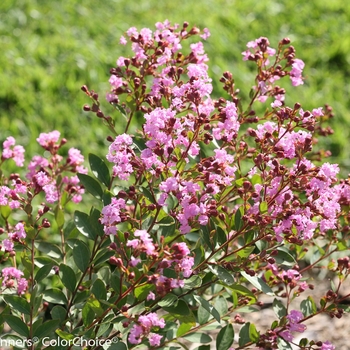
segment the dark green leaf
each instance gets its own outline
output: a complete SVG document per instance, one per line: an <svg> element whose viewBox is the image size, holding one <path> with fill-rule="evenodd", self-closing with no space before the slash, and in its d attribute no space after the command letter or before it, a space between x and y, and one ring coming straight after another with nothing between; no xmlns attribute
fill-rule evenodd
<svg viewBox="0 0 350 350"><path fill-rule="evenodd" d="M86 327L92 323L95 317L95 313L92 309L90 305L87 303L86 303L83 308L82 311L82 317L85 328Z"/></svg>
<svg viewBox="0 0 350 350"><path fill-rule="evenodd" d="M280 319L288 314L286 308L280 300L276 299L274 299L273 304L273 309L277 317Z"/></svg>
<svg viewBox="0 0 350 350"><path fill-rule="evenodd" d="M47 336L58 328L60 324L60 320L56 320L58 319L54 320L50 320L45 322L38 327L35 331L34 336L38 337L40 339Z"/></svg>
<svg viewBox="0 0 350 350"><path fill-rule="evenodd" d="M230 285L234 283L234 278L231 273L222 267L217 265L211 266L212 265L208 265L208 267L224 284Z"/></svg>
<svg viewBox="0 0 350 350"><path fill-rule="evenodd" d="M239 333L239 346L243 347L246 344L250 342L250 338L249 333L250 324L251 323L247 322L242 327Z"/></svg>
<svg viewBox="0 0 350 350"><path fill-rule="evenodd" d="M197 316L198 322L200 325L205 324L209 319L211 315L210 314L202 305L199 305L197 312Z"/></svg>
<svg viewBox="0 0 350 350"><path fill-rule="evenodd" d="M55 208L54 212L55 214L55 220L59 228L62 228L64 225L65 221L64 212L60 207L58 204Z"/></svg>
<svg viewBox="0 0 350 350"><path fill-rule="evenodd" d="M67 315L67 310L63 307L59 305L56 305L52 308L51 313L52 319L56 319L61 321L65 320L65 319Z"/></svg>
<svg viewBox="0 0 350 350"><path fill-rule="evenodd" d="M79 211L75 211L74 216L74 221L77 228L84 236L89 238L93 240L95 240L96 236L96 234L92 229L91 227L89 215L85 213Z"/></svg>
<svg viewBox="0 0 350 350"><path fill-rule="evenodd" d="M251 284L264 293L268 295L272 295L273 297L274 293L273 290L259 277L255 276L251 276L244 271L241 271L241 275L247 279Z"/></svg>
<svg viewBox="0 0 350 350"><path fill-rule="evenodd" d="M99 182L90 176L85 174L79 173L77 174L80 181L86 190L97 199L102 200L103 195L103 191L101 186Z"/></svg>
<svg viewBox="0 0 350 350"><path fill-rule="evenodd" d="M290 253L286 247L280 247L275 250L277 250L277 254L273 256L276 261L277 265L293 266L296 264L296 260L294 258Z"/></svg>
<svg viewBox="0 0 350 350"><path fill-rule="evenodd" d="M231 346L234 340L234 330L232 324L227 325L221 329L217 336L216 343L216 349L219 350L228 350Z"/></svg>
<svg viewBox="0 0 350 350"><path fill-rule="evenodd" d="M11 315L7 315L5 320L8 325L13 331L18 333L18 334L23 336L27 338L29 338L29 331L27 325L19 318L15 316Z"/></svg>
<svg viewBox="0 0 350 350"><path fill-rule="evenodd" d="M30 314L30 305L25 299L15 295L4 295L3 298L8 305L9 305L15 310L23 314L31 315Z"/></svg>
<svg viewBox="0 0 350 350"><path fill-rule="evenodd" d="M85 272L88 266L89 266L90 258L91 254L87 244L80 240L74 240L73 251L73 259L80 271Z"/></svg>
<svg viewBox="0 0 350 350"><path fill-rule="evenodd" d="M41 252L46 254L45 255L54 259L62 259L63 256L61 251L59 247L51 243L45 242L41 242L39 243L35 243L35 247Z"/></svg>
<svg viewBox="0 0 350 350"><path fill-rule="evenodd" d="M53 267L53 264L48 264L43 266L37 271L37 272L34 278L35 281L38 282L39 282L45 278L49 275Z"/></svg>
<svg viewBox="0 0 350 350"><path fill-rule="evenodd" d="M151 203L156 204L156 201L154 197L148 188L146 187L139 186L138 189Z"/></svg>
<svg viewBox="0 0 350 350"><path fill-rule="evenodd" d="M65 305L68 303L66 297L61 290L54 288L53 289L49 289L44 292L43 295L44 300L56 304L61 304Z"/></svg>
<svg viewBox="0 0 350 350"><path fill-rule="evenodd" d="M105 283L100 279L96 279L91 289L91 292L98 300L103 299L101 300L106 300L107 294Z"/></svg>
<svg viewBox="0 0 350 350"><path fill-rule="evenodd" d="M197 332L195 333L191 333L183 337L183 338L192 343L210 343L212 340L211 336L205 333Z"/></svg>
<svg viewBox="0 0 350 350"><path fill-rule="evenodd" d="M100 181L107 187L109 187L111 183L111 179L109 170L106 164L103 160L96 155L90 153L89 156L89 162L91 170L94 176Z"/></svg>
<svg viewBox="0 0 350 350"><path fill-rule="evenodd" d="M242 216L242 207L241 207L237 209L234 218L234 228L232 228L236 231L239 231L243 225Z"/></svg>
<svg viewBox="0 0 350 350"><path fill-rule="evenodd" d="M302 301L300 305L300 308L302 312L305 317L309 316L317 312L317 307L312 297L310 295L307 299Z"/></svg>
<svg viewBox="0 0 350 350"><path fill-rule="evenodd" d="M175 295L171 293L169 293L161 299L158 303L159 306L162 307L176 306L177 305L178 297Z"/></svg>
<svg viewBox="0 0 350 350"><path fill-rule="evenodd" d="M226 300L223 296L219 296L215 299L214 304L214 306L221 316L225 315L228 311L228 305Z"/></svg>
<svg viewBox="0 0 350 350"><path fill-rule="evenodd" d="M194 299L206 310L216 319L216 321L220 323L221 319L219 312L215 309L215 307L208 302L208 301L201 297L196 295L194 295Z"/></svg>
<svg viewBox="0 0 350 350"><path fill-rule="evenodd" d="M178 318L182 316L187 316L191 315L191 311L188 306L186 302L183 300L179 300L178 304L176 306L164 307L163 308L165 311L173 315L174 317Z"/></svg>
<svg viewBox="0 0 350 350"><path fill-rule="evenodd" d="M67 265L63 264L62 263L59 267L59 275L61 280L63 284L70 292L74 292L76 286L77 280L76 281L76 276L72 268Z"/></svg>

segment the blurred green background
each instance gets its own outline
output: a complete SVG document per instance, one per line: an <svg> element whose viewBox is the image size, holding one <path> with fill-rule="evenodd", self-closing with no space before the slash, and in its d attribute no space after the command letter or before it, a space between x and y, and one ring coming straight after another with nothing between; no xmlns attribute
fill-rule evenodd
<svg viewBox="0 0 350 350"><path fill-rule="evenodd" d="M30 155L39 151L35 140L39 133L58 129L69 141L70 146L79 147L86 156L89 151L104 156L108 132L93 115L82 112L82 106L89 101L80 88L83 83L103 95L108 91L109 68L114 66L117 58L125 53L125 47L119 45L120 36L131 26L154 28L154 23L167 19L173 23L188 22L201 28L208 27L212 34L205 46L209 57L210 74L214 81L215 95L222 94L218 82L223 71L230 70L235 78L237 87L245 94L253 84L253 63L243 62L241 54L247 42L261 36L268 37L272 47L276 47L279 40L286 36L290 38L297 51L297 56L306 62L304 74L306 78L305 85L294 88L287 84L287 104L301 103L304 109L312 109L328 103L333 107L336 116L331 125L335 131L333 137L325 141L325 146L333 152L332 162L339 162L343 168L343 174L350 172L350 150L348 146L350 117L349 85L350 65L350 2L342 0L323 1L317 0L284 0L280 1L264 0L230 0L144 1L108 0L103 1L89 0L80 1L68 0L1 0L0 5L0 100L1 142L9 135L15 136L20 144L25 146Z"/></svg>

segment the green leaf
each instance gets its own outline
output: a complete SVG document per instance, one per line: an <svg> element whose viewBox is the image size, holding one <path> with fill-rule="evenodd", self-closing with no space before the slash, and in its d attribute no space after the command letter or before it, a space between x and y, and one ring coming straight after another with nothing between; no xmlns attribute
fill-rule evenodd
<svg viewBox="0 0 350 350"><path fill-rule="evenodd" d="M11 306L11 308L23 314L30 315L30 304L24 299L18 296L14 295L4 295L3 298L7 304Z"/></svg>
<svg viewBox="0 0 350 350"><path fill-rule="evenodd" d="M191 328L195 326L196 323L190 318L189 319L184 321L180 322L180 325L177 330L176 337L178 338L182 336L187 333L187 332L191 330Z"/></svg>
<svg viewBox="0 0 350 350"><path fill-rule="evenodd" d="M209 335L205 333L199 332L195 332L197 333L191 333L183 337L183 338L192 343L208 343L212 342L212 337Z"/></svg>
<svg viewBox="0 0 350 350"><path fill-rule="evenodd" d="M45 253L45 255L54 259L62 259L63 256L61 251L59 247L58 246L51 243L46 242L42 242L38 243L36 241L35 246L40 252Z"/></svg>
<svg viewBox="0 0 350 350"><path fill-rule="evenodd" d="M91 289L91 292L98 300L103 299L101 300L106 300L107 296L107 293L105 283L100 279L96 279Z"/></svg>
<svg viewBox="0 0 350 350"><path fill-rule="evenodd" d="M73 259L80 271L85 272L88 266L89 266L90 258L91 254L87 244L80 240L74 240L73 251Z"/></svg>
<svg viewBox="0 0 350 350"><path fill-rule="evenodd" d="M47 336L58 328L60 324L60 320L54 319L56 320L51 320L47 321L42 324L35 330L34 335L40 339Z"/></svg>
<svg viewBox="0 0 350 350"><path fill-rule="evenodd" d="M56 304L60 304L67 305L68 301L67 301L66 297L61 290L54 288L53 289L49 289L45 291L44 290L43 297L45 301Z"/></svg>
<svg viewBox="0 0 350 350"><path fill-rule="evenodd" d="M216 321L220 323L221 319L219 312L215 309L215 307L208 302L208 301L201 297L196 295L193 295L194 299L206 310L216 319Z"/></svg>
<svg viewBox="0 0 350 350"><path fill-rule="evenodd" d="M92 323L95 317L95 313L92 309L90 305L87 303L86 303L83 308L82 311L82 317L85 328L86 327Z"/></svg>
<svg viewBox="0 0 350 350"><path fill-rule="evenodd" d="M263 214L267 212L268 210L268 203L265 201L264 201L260 203L259 208L260 213Z"/></svg>
<svg viewBox="0 0 350 350"><path fill-rule="evenodd" d="M157 203L154 197L150 191L147 187L139 186L138 188L139 192L141 192L151 203L155 204Z"/></svg>
<svg viewBox="0 0 350 350"><path fill-rule="evenodd" d="M241 275L245 278L258 289L264 293L268 295L274 296L275 295L272 289L259 277L255 276L251 276L244 271L240 271Z"/></svg>
<svg viewBox="0 0 350 350"><path fill-rule="evenodd" d="M52 319L56 319L61 321L65 320L65 319L67 315L67 310L63 307L59 305L56 305L52 308L51 313Z"/></svg>
<svg viewBox="0 0 350 350"><path fill-rule="evenodd" d="M197 312L197 316L198 322L200 325L205 324L209 319L211 315L202 305L199 305Z"/></svg>
<svg viewBox="0 0 350 350"><path fill-rule="evenodd" d="M144 284L146 285L142 285L135 288L134 293L135 297L140 301L146 299L147 295L153 290L154 290L154 285L150 284Z"/></svg>
<svg viewBox="0 0 350 350"><path fill-rule="evenodd" d="M217 311L219 312L220 316L221 316L225 315L228 311L228 306L227 301L223 296L219 296L215 299L214 304L214 306Z"/></svg>
<svg viewBox="0 0 350 350"><path fill-rule="evenodd" d="M59 267L59 275L61 280L63 284L69 291L73 293L75 289L77 283L76 276L72 268L67 265L63 264L62 263Z"/></svg>
<svg viewBox="0 0 350 350"><path fill-rule="evenodd" d="M178 297L175 295L171 293L169 293L163 297L158 303L159 306L162 307L168 307L172 305L175 306L177 305Z"/></svg>
<svg viewBox="0 0 350 350"><path fill-rule="evenodd" d="M249 327L250 329L250 322L246 322L242 327L239 333L239 346L243 347L246 344L250 342Z"/></svg>
<svg viewBox="0 0 350 350"><path fill-rule="evenodd" d="M251 341L253 342L257 342L259 340L260 336L259 332L257 330L255 325L251 323L249 327L249 336Z"/></svg>
<svg viewBox="0 0 350 350"><path fill-rule="evenodd" d="M234 330L232 324L227 325L221 329L217 336L216 341L216 349L219 350L228 350L231 346L233 344L234 338Z"/></svg>
<svg viewBox="0 0 350 350"><path fill-rule="evenodd" d="M307 296L309 297L307 299L302 301L300 305L300 308L302 312L305 317L315 314L317 311L317 307L315 303L315 302L311 296Z"/></svg>
<svg viewBox="0 0 350 350"><path fill-rule="evenodd" d="M255 186L257 184L262 184L262 182L261 175L257 174L254 174L252 177L251 181L253 186Z"/></svg>
<svg viewBox="0 0 350 350"><path fill-rule="evenodd" d="M107 249L102 249L104 250L100 250L93 261L93 263L94 267L95 267L101 264L108 262L109 258L115 255L115 251L114 251Z"/></svg>
<svg viewBox="0 0 350 350"><path fill-rule="evenodd" d="M280 319L288 314L286 308L280 300L276 299L274 299L273 304L273 309L277 317Z"/></svg>
<svg viewBox="0 0 350 350"><path fill-rule="evenodd" d="M90 240L95 240L97 234L92 228L89 215L85 213L79 211L75 211L74 216L74 220L76 227L79 231L81 233L86 237L92 239Z"/></svg>
<svg viewBox="0 0 350 350"><path fill-rule="evenodd" d="M184 281L184 285L183 289L193 289L201 286L202 284L202 278L198 275L194 275Z"/></svg>
<svg viewBox="0 0 350 350"><path fill-rule="evenodd" d="M1 205L0 208L0 213L2 217L6 220L10 215L12 211L12 209L7 205Z"/></svg>
<svg viewBox="0 0 350 350"><path fill-rule="evenodd" d="M23 337L29 338L29 331L27 325L19 318L15 316L11 315L7 315L5 320L8 325L12 330L16 332L20 335L25 336Z"/></svg>
<svg viewBox="0 0 350 350"><path fill-rule="evenodd" d="M54 265L50 263L43 266L38 270L34 278L35 281L38 282L39 282L48 276L52 270L53 266Z"/></svg>
<svg viewBox="0 0 350 350"><path fill-rule="evenodd" d="M109 187L111 183L111 179L110 174L108 167L105 162L101 158L94 154L90 153L88 157L91 170L94 176L100 181L107 187Z"/></svg>
<svg viewBox="0 0 350 350"><path fill-rule="evenodd" d="M291 255L286 247L280 247L275 250L277 250L277 254L273 256L276 261L277 265L294 266L296 263L296 261L292 255Z"/></svg>
<svg viewBox="0 0 350 350"><path fill-rule="evenodd" d="M178 318L182 316L186 316L191 315L191 311L188 306L186 302L183 300L179 300L178 304L173 306L167 307L163 307L163 309L167 312L171 314L175 317Z"/></svg>
<svg viewBox="0 0 350 350"><path fill-rule="evenodd" d="M239 231L243 225L242 216L242 207L241 207L237 209L234 218L234 230Z"/></svg>
<svg viewBox="0 0 350 350"><path fill-rule="evenodd" d="M104 311L102 307L101 306L100 302L93 296L91 296L87 301L87 305L92 309L97 316L101 316L102 315Z"/></svg>
<svg viewBox="0 0 350 350"><path fill-rule="evenodd" d="M90 176L85 174L79 173L77 175L80 181L86 190L97 199L102 200L103 195L103 191L101 186L99 182Z"/></svg>
<svg viewBox="0 0 350 350"><path fill-rule="evenodd" d="M74 334L63 331L60 329L56 329L55 333L62 339L69 340L67 341L72 340L76 337L75 336Z"/></svg>
<svg viewBox="0 0 350 350"><path fill-rule="evenodd" d="M232 274L222 267L217 265L211 266L213 265L208 265L208 267L219 279L221 281L225 284L230 285L234 283L234 278L232 275Z"/></svg>
<svg viewBox="0 0 350 350"><path fill-rule="evenodd" d="M64 225L65 221L64 212L60 207L58 204L55 208L54 212L55 216L55 220L59 228L62 228Z"/></svg>

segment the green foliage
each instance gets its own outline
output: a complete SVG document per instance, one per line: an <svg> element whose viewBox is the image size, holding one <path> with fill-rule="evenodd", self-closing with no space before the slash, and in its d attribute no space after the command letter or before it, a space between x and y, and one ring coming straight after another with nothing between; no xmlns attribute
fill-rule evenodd
<svg viewBox="0 0 350 350"><path fill-rule="evenodd" d="M318 1L284 1L264 0L258 3L254 0L229 2L222 0L174 2L161 2L153 0L140 2L109 0L102 2L88 0L81 3L71 0L60 2L48 2L37 0L3 0L0 5L0 10L3 15L0 25L0 44L4 53L0 58L2 88L0 92L1 124L4 131L2 139L11 134L31 153L39 151L34 140L40 132L47 132L57 128L76 147L81 148L85 154L89 150L103 157L105 153L105 137L99 121L81 110L87 99L78 87L84 84L90 85L101 92L108 91L109 69L114 66L116 58L124 54L118 38L131 26L150 27L157 21L163 22L167 17L171 22L180 23L191 14L191 25L210 28L212 35L205 47L211 62L210 67L216 94L219 86L218 77L227 69L233 72L238 86L250 88L252 75L251 68L240 60L240 55L247 42L261 36L267 36L274 47L282 37L290 37L300 57L306 62L305 74L306 80L303 88L303 101L299 100L299 91L291 92L288 97L293 103L298 100L307 109L329 103L336 111L336 117L332 124L336 136L326 141L321 141L325 147L330 149L334 157L331 161L343 164L345 176L350 170L350 153L346 143L349 138L349 128L343 126L350 124L350 110L348 78L350 74L350 26L348 20L350 13L350 3L340 0L330 2ZM116 127L121 133L126 125L122 113Z"/></svg>

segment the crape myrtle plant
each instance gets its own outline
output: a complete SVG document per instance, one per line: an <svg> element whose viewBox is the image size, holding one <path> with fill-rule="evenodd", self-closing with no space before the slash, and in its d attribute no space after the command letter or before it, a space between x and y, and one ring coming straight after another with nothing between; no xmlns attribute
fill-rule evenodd
<svg viewBox="0 0 350 350"><path fill-rule="evenodd" d="M27 349L188 349L190 343L201 343L198 349L205 350L215 343L217 349L319 349L326 350L336 348L326 339L309 339L303 336L307 320L323 313L339 319L349 309L345 301L349 296L342 286L349 273L349 180L338 180L339 165L322 161L330 152L316 149L317 138L333 133L326 123L333 115L329 106L304 111L298 102L291 107L285 105L286 90L276 84L281 78L290 79L292 87L303 84L303 61L297 58L288 38L281 40L276 49L271 48L268 39L263 37L248 43L242 57L258 70L249 98L242 99L230 72L225 72L220 80L223 86L223 97L214 99L203 43L210 35L209 30L166 22L156 24L156 30L130 28L119 42L124 45L131 44L132 57L119 57L109 79L111 87L106 99L115 108L116 116L112 117L102 111L98 94L86 86L81 87L91 101L83 109L94 113L108 128L109 149L105 160L91 153L88 158L92 175L88 174L82 154L73 147L65 154L65 141L57 131L41 134L37 140L46 152L32 158L26 174L6 173L6 163L14 161L19 167L24 165L24 149L10 136L3 143L0 201L1 223L1 285L3 340L24 342ZM262 296L276 314L268 329L262 329L249 318L253 312L262 312ZM320 298L313 297L313 278L321 269L329 278L329 290ZM85 190L84 200L95 203L88 214L77 208ZM70 215L72 207L76 208L73 219Z"/></svg>

